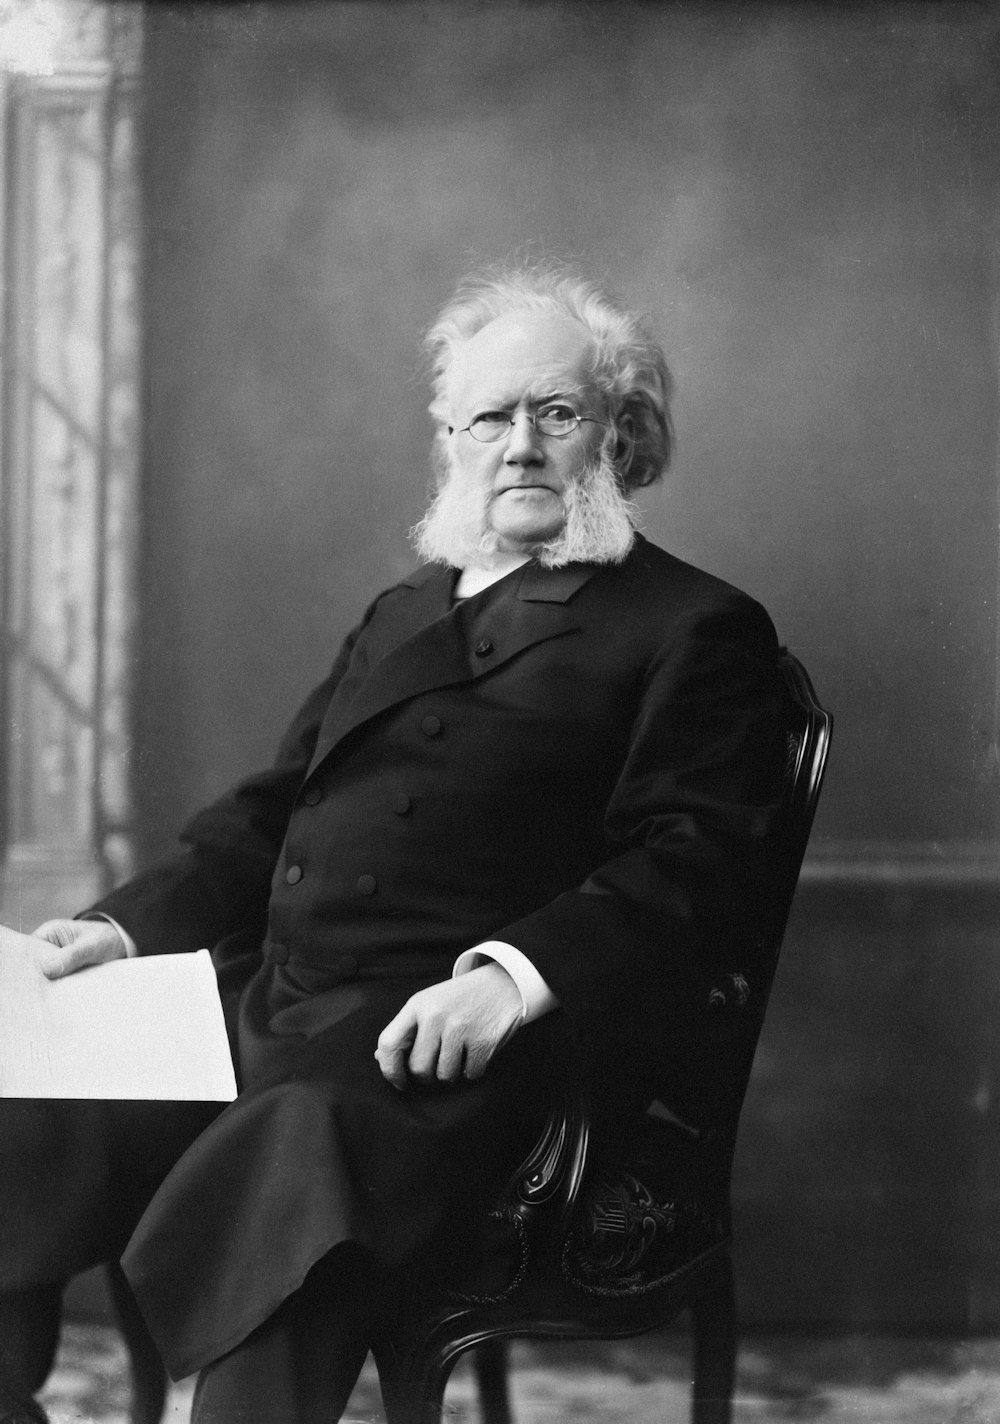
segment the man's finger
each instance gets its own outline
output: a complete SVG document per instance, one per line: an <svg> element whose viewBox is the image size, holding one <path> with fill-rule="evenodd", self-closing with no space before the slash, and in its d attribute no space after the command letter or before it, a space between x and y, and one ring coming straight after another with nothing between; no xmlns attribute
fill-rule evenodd
<svg viewBox="0 0 1000 1424"><path fill-rule="evenodd" d="M32 932L32 938L41 939L60 948L67 946L73 940L75 931L78 927L75 921L63 919L54 919L45 922Z"/></svg>
<svg viewBox="0 0 1000 1424"><path fill-rule="evenodd" d="M504 1047L520 1026L520 1015L507 1026L506 1030L491 1040L479 1040L470 1046L465 1062L465 1077L471 1081L477 1080L485 1075L495 1055Z"/></svg>
<svg viewBox="0 0 1000 1424"><path fill-rule="evenodd" d="M465 1039L459 1032L445 1032L442 1036L437 1055L436 1076L439 1081L452 1083L460 1080L463 1076L466 1053Z"/></svg>
<svg viewBox="0 0 1000 1424"><path fill-rule="evenodd" d="M92 956L93 946L77 941L54 952L42 955L40 961L43 972L48 978L64 977L81 969L95 962Z"/></svg>
<svg viewBox="0 0 1000 1424"><path fill-rule="evenodd" d="M407 1085L407 1061L417 1030L416 1016L408 1003L381 1032L374 1056L384 1077L393 1086L403 1091Z"/></svg>
<svg viewBox="0 0 1000 1424"><path fill-rule="evenodd" d="M443 1019L439 1013L429 1009L424 1002L415 1011L417 1030L408 1054L407 1065L411 1075L424 1083L433 1082L438 1075L438 1063L443 1033Z"/></svg>
<svg viewBox="0 0 1000 1424"><path fill-rule="evenodd" d="M56 927L56 936L45 940L53 945L53 949L39 954L39 964L46 977L53 979L63 977L89 966L108 962L125 956L125 947L115 928L105 923L67 922L73 929L64 938L57 922L47 922Z"/></svg>
<svg viewBox="0 0 1000 1424"><path fill-rule="evenodd" d="M468 1053L466 1057L464 1075L467 1080L476 1081L485 1075L495 1054L501 1045L492 1046L479 1045Z"/></svg>

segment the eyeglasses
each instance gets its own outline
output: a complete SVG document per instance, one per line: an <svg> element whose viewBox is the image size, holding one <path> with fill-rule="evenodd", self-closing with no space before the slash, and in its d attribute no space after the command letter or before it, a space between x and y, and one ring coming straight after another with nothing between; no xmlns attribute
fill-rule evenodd
<svg viewBox="0 0 1000 1424"><path fill-rule="evenodd" d="M528 412L528 420L539 434L560 439L571 435L583 421L603 425L607 423L577 413L572 407L563 403L550 403L539 407L534 413ZM486 411L475 416L469 425L457 433L468 433L477 441L483 443L493 443L506 437L515 421L516 416L506 411Z"/></svg>

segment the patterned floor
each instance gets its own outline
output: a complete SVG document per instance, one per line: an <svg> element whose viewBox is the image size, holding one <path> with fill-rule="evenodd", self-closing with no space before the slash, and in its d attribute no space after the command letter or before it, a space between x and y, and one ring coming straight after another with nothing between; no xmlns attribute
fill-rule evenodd
<svg viewBox="0 0 1000 1424"><path fill-rule="evenodd" d="M971 1424L995 1424L1000 1418L1000 1340L954 1341L860 1337L838 1339L758 1337L747 1341L741 1353L735 1424ZM514 1357L513 1391L517 1424L662 1424L668 1420L686 1421L688 1393L686 1346L682 1336L672 1334L604 1345L516 1346ZM56 1368L42 1397L54 1424L127 1424L128 1393L125 1355L114 1332L105 1326L68 1325ZM461 1364L450 1385L446 1408L446 1424L474 1424L478 1417L472 1380ZM380 1424L383 1419L374 1371L368 1366L355 1392L344 1424ZM185 1382L171 1392L164 1424L188 1424L192 1382Z"/></svg>

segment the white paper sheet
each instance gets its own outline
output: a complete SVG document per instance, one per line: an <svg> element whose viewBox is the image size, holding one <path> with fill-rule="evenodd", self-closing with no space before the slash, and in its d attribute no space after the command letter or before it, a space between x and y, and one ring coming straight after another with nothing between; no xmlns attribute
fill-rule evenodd
<svg viewBox="0 0 1000 1424"><path fill-rule="evenodd" d="M236 1084L213 965L208 951L121 960L85 969L57 980L47 980L35 961L39 942L0 925L0 1097L200 1100L231 1101L236 1097Z"/></svg>

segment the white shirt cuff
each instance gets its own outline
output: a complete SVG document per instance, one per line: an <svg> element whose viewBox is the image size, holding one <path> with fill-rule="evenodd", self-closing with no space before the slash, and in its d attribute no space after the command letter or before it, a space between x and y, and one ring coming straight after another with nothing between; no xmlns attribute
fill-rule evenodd
<svg viewBox="0 0 1000 1424"><path fill-rule="evenodd" d="M130 934L112 917L100 912L84 917L90 919L101 919L110 924L117 932L125 945L126 957L131 958L139 957L138 947Z"/></svg>
<svg viewBox="0 0 1000 1424"><path fill-rule="evenodd" d="M558 1007L558 1000L530 960L519 950L503 942L489 941L465 951L456 959L451 976L455 978L480 966L484 960L492 960L499 963L513 979L522 999L522 1023L531 1022Z"/></svg>

